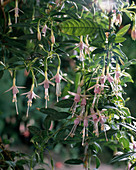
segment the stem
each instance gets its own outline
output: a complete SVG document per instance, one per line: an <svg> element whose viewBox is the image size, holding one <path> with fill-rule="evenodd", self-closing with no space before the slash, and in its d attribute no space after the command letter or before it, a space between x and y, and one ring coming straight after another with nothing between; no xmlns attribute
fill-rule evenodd
<svg viewBox="0 0 136 170"><path fill-rule="evenodd" d="M16 84L16 70L13 70L13 86L17 85Z"/></svg>
<svg viewBox="0 0 136 170"><path fill-rule="evenodd" d="M31 68L32 78L32 84L31 88L33 91L35 80L35 76L33 70ZM33 87L33 88L32 89L32 87Z"/></svg>

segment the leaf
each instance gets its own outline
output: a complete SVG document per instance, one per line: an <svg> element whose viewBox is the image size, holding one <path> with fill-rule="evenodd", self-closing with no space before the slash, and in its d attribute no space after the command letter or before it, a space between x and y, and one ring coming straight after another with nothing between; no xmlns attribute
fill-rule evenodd
<svg viewBox="0 0 136 170"><path fill-rule="evenodd" d="M0 79L3 77L4 71L2 70L0 70Z"/></svg>
<svg viewBox="0 0 136 170"><path fill-rule="evenodd" d="M120 123L117 124L124 126L122 127L126 127L126 128L135 132L136 132L136 127L132 125L128 124Z"/></svg>
<svg viewBox="0 0 136 170"><path fill-rule="evenodd" d="M78 165L83 164L83 161L80 159L71 159L67 160L63 163L67 164Z"/></svg>
<svg viewBox="0 0 136 170"><path fill-rule="evenodd" d="M125 41L127 39L123 37L118 37L120 36L116 37L114 40L114 43L121 43Z"/></svg>
<svg viewBox="0 0 136 170"><path fill-rule="evenodd" d="M136 152L129 152L115 157L112 159L110 163L117 162L117 161L121 161L121 160L130 156L131 156L136 153Z"/></svg>
<svg viewBox="0 0 136 170"><path fill-rule="evenodd" d="M46 131L50 128L51 122L50 116L48 116L44 119L43 124L43 125Z"/></svg>
<svg viewBox="0 0 136 170"><path fill-rule="evenodd" d="M51 120L57 120L66 119L70 114L67 112L58 112L57 110L50 108L44 109L46 108L41 108L39 111L43 113L48 115L49 116Z"/></svg>
<svg viewBox="0 0 136 170"><path fill-rule="evenodd" d="M56 103L55 106L62 108L70 108L72 106L73 102L73 100L71 99L64 99L66 100L62 100Z"/></svg>
<svg viewBox="0 0 136 170"><path fill-rule="evenodd" d="M40 131L40 129L38 127L34 126L29 126L28 128L30 132L30 133L34 134L38 134Z"/></svg>
<svg viewBox="0 0 136 170"><path fill-rule="evenodd" d="M129 148L129 142L127 138L123 137L122 136L119 140L119 141L123 146L125 148Z"/></svg>
<svg viewBox="0 0 136 170"><path fill-rule="evenodd" d="M98 155L93 155L96 159L96 169L98 169L100 165L100 159L96 156Z"/></svg>
<svg viewBox="0 0 136 170"><path fill-rule="evenodd" d="M22 160L18 160L16 163L17 166L21 166L27 164L29 162L27 160L23 159Z"/></svg>
<svg viewBox="0 0 136 170"><path fill-rule="evenodd" d="M126 34L126 33L130 27L131 24L129 24L125 26L117 32L116 36L119 37L121 37Z"/></svg>
<svg viewBox="0 0 136 170"><path fill-rule="evenodd" d="M61 25L59 25L62 32L69 35L74 35L76 36L92 34L91 35L98 33L99 29L100 31L100 26L96 23L90 20L86 19L80 19L76 20L74 19L70 19L65 21L61 23L59 24Z"/></svg>
<svg viewBox="0 0 136 170"><path fill-rule="evenodd" d="M113 50L113 52L117 55L121 56L123 59L127 59L127 57L123 52L122 50L117 47L114 47Z"/></svg>

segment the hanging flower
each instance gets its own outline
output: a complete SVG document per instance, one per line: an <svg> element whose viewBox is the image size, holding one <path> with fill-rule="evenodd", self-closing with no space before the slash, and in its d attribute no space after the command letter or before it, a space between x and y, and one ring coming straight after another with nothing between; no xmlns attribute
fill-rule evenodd
<svg viewBox="0 0 136 170"><path fill-rule="evenodd" d="M5 92L5 93L11 90L12 90L13 97L12 102L16 103L15 104L17 116L19 114L17 104L17 99L16 94L19 93L19 90L17 89L22 88L26 88L24 87L16 86L15 84L16 80L17 79L13 78L13 86L9 89L6 91Z"/></svg>
<svg viewBox="0 0 136 170"><path fill-rule="evenodd" d="M122 15L120 13L116 15L115 24L116 25L121 25L122 21Z"/></svg>
<svg viewBox="0 0 136 170"><path fill-rule="evenodd" d="M47 26L46 24L45 24L42 29L42 36L45 37L46 36Z"/></svg>
<svg viewBox="0 0 136 170"><path fill-rule="evenodd" d="M79 57L78 55L77 57L80 61L84 61L85 57L84 56L84 52L83 51L85 47L88 48L88 47L83 41L83 36L80 36L80 42L78 44L74 44L77 46L73 49L75 49L79 47L80 53Z"/></svg>
<svg viewBox="0 0 136 170"><path fill-rule="evenodd" d="M67 139L69 136L72 137L76 134L75 133L76 129L79 124L81 120L80 121L80 117L77 117L74 121L74 125L71 130L69 134L68 135L64 140L68 140Z"/></svg>
<svg viewBox="0 0 136 170"><path fill-rule="evenodd" d="M28 99L27 103L28 107L27 110L26 117L28 117L29 107L33 106L32 105L32 100L33 98L36 99L36 97L41 98L39 96L35 94L33 90L34 88L34 84L32 84L31 89L29 92L21 94L22 95L26 95L26 96Z"/></svg>
<svg viewBox="0 0 136 170"><path fill-rule="evenodd" d="M41 83L39 83L39 85L43 85L44 83L45 95L45 99L46 101L45 108L47 108L47 101L49 101L49 93L48 95L49 84L53 85L54 87L54 83L52 83L52 82L48 80L47 73L47 71L45 71L45 80Z"/></svg>
<svg viewBox="0 0 136 170"><path fill-rule="evenodd" d="M79 86L78 85L77 92L77 93L72 92L68 91L68 93L76 97L74 97L74 102L70 110L72 111L72 117L73 117L76 111L77 105L77 104L80 100L81 87Z"/></svg>
<svg viewBox="0 0 136 170"><path fill-rule="evenodd" d="M16 0L15 3L15 8L9 11L10 12L15 11L15 23L17 23L17 19L19 16L19 11L23 13L25 13L23 11L18 8L18 0Z"/></svg>
<svg viewBox="0 0 136 170"><path fill-rule="evenodd" d="M51 78L51 80L55 79L56 85L56 91L57 101L58 103L58 98L61 94L61 83L60 85L61 79L67 82L67 80L62 77L59 73L60 67L58 67L57 72L55 76Z"/></svg>

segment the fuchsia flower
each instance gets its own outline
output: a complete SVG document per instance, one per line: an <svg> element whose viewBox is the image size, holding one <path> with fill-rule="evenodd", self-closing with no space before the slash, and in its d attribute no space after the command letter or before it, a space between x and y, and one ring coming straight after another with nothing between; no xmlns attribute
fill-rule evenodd
<svg viewBox="0 0 136 170"><path fill-rule="evenodd" d="M25 13L23 11L18 8L18 0L16 0L15 3L15 8L9 11L10 12L12 12L14 9L15 13L15 23L17 23L17 19L19 16L19 11L23 13Z"/></svg>
<svg viewBox="0 0 136 170"><path fill-rule="evenodd" d="M76 129L79 124L81 120L80 116L78 116L74 121L74 125L71 130L69 134L68 135L64 140L68 140L67 139L69 136L72 137L76 134L75 133Z"/></svg>
<svg viewBox="0 0 136 170"><path fill-rule="evenodd" d="M47 108L47 101L49 101L49 93L48 95L49 84L53 85L54 87L54 83L52 83L52 82L48 80L47 73L46 71L45 73L45 80L41 83L38 85L43 85L44 84L45 93L45 97L46 103L45 108Z"/></svg>
<svg viewBox="0 0 136 170"><path fill-rule="evenodd" d="M77 104L80 100L81 87L79 86L78 85L77 92L77 93L72 92L68 91L68 93L76 97L74 97L74 102L70 110L72 111L72 117L73 117L76 111L77 105Z"/></svg>
<svg viewBox="0 0 136 170"><path fill-rule="evenodd" d="M45 37L46 35L47 27L46 23L42 29L42 34L43 32L42 36Z"/></svg>
<svg viewBox="0 0 136 170"><path fill-rule="evenodd" d="M50 80L55 79L56 85L56 89L57 103L59 101L58 98L61 94L61 84L60 86L61 79L67 82L67 80L62 77L59 73L60 68L59 66L57 72L55 76L51 78L52 79Z"/></svg>
<svg viewBox="0 0 136 170"><path fill-rule="evenodd" d="M121 25L122 21L122 15L121 14L117 14L115 21L115 25L119 25L117 24Z"/></svg>
<svg viewBox="0 0 136 170"><path fill-rule="evenodd" d="M106 76L108 81L110 82L108 83L112 83L114 80L112 76L108 73Z"/></svg>
<svg viewBox="0 0 136 170"><path fill-rule="evenodd" d="M79 47L80 53L79 57L78 55L77 57L80 61L84 61L85 57L84 59L84 52L83 51L85 47L88 49L88 47L83 41L83 36L80 37L80 42L78 44L74 44L77 46L73 49L75 49Z"/></svg>
<svg viewBox="0 0 136 170"><path fill-rule="evenodd" d="M84 145L85 137L86 135L88 138L88 121L90 121L89 117L90 119L90 116L85 116L83 119L83 124L84 126L82 132L83 133L82 138L82 145Z"/></svg>
<svg viewBox="0 0 136 170"><path fill-rule="evenodd" d="M100 112L98 109L96 113L93 108L89 109L91 110L91 116L89 117L92 117L92 121L94 124L94 131L92 131L96 134L97 138L99 136L98 123L99 121L101 123L102 129L103 131L103 126L105 122L108 117L105 117L105 115L101 115L102 113L106 111L106 109L102 109Z"/></svg>
<svg viewBox="0 0 136 170"><path fill-rule="evenodd" d="M32 105L32 100L33 98L36 99L36 97L41 98L39 96L35 94L33 90L34 86L34 84L32 84L31 90L29 92L21 94L22 95L26 95L26 96L28 99L27 103L28 107L27 110L26 117L28 117L29 107L33 106Z"/></svg>
<svg viewBox="0 0 136 170"><path fill-rule="evenodd" d="M19 90L17 89L22 88L26 88L24 87L20 87L15 85L15 83L16 79L14 77L13 79L13 86L9 89L6 91L5 92L5 93L11 90L12 90L13 96L12 102L16 103L15 104L17 115L19 114L17 104L17 99L16 94L19 93Z"/></svg>

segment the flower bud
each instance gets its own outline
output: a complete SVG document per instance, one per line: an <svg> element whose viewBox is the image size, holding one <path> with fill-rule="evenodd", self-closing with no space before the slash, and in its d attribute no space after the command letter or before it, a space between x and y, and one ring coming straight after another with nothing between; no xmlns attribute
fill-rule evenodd
<svg viewBox="0 0 136 170"><path fill-rule="evenodd" d="M39 30L37 33L37 38L40 42L41 38L41 34Z"/></svg>
<svg viewBox="0 0 136 170"><path fill-rule="evenodd" d="M55 37L53 33L53 30L51 33L51 40L52 44L55 44Z"/></svg>
<svg viewBox="0 0 136 170"><path fill-rule="evenodd" d="M131 38L134 40L136 40L136 26L133 26L131 33Z"/></svg>

